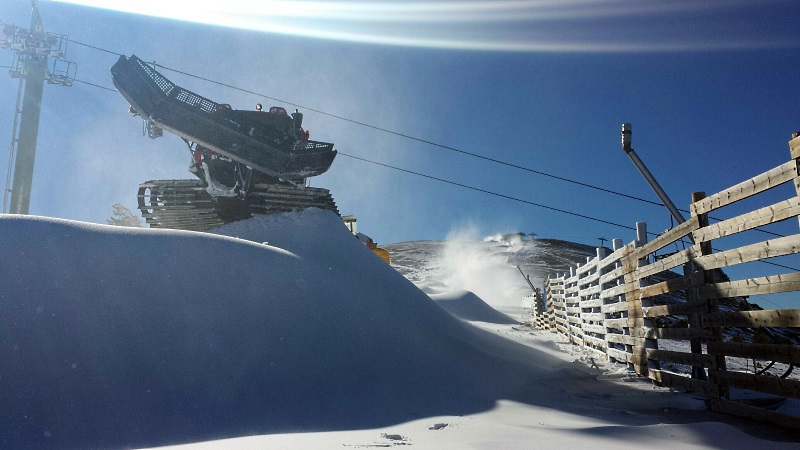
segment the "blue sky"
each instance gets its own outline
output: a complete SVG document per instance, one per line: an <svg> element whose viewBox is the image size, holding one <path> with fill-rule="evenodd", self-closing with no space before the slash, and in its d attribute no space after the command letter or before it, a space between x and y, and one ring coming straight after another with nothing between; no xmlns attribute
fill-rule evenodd
<svg viewBox="0 0 800 450"><path fill-rule="evenodd" d="M134 54L146 60L284 100L279 102L162 70L173 81L214 100L248 110L258 102L302 109L313 139L332 142L340 152L628 226L643 220L657 233L671 226L667 211L657 207L482 160L303 109L309 108L484 156L652 200L657 199L619 147L620 124L631 121L635 149L679 207L687 208L692 191L713 193L787 161L790 133L800 130L800 29L796 26L800 5L797 1L684 1L324 2L191 2L192 8L169 9L187 2L118 2L168 14L168 18L83 6L77 1L40 1L45 29L115 53ZM104 223L116 201L134 208L138 183L159 178L190 178L188 151L175 135L153 140L142 136L141 121L127 116L127 103L120 95L86 83L112 88L109 71L115 55L71 42L67 57L78 64L77 83L71 88L46 86L30 213ZM380 167L339 155L328 173L312 179L312 185L330 189L342 213L358 216L360 229L381 243L444 238L451 230L471 225L484 234L519 231L595 245L598 237L634 240L632 231ZM17 81L0 75L0 173L6 173ZM2 22L29 26L30 1L5 0L0 7ZM11 65L12 52L0 49L0 65ZM796 220L781 226L796 233ZM245 9L247 3L263 9Z"/></svg>

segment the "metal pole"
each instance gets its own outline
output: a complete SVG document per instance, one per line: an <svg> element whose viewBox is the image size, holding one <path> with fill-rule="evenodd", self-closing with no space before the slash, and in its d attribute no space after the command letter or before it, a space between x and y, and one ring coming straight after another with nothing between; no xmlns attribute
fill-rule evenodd
<svg viewBox="0 0 800 450"><path fill-rule="evenodd" d="M530 280L524 273L520 267L521 266L516 266L523 277L526 281L530 287L535 293L536 289L532 284Z"/></svg>
<svg viewBox="0 0 800 450"><path fill-rule="evenodd" d="M10 212L14 214L28 214L30 202L36 147L40 117L43 89L46 72L47 59L41 60L30 60L25 63L25 84L22 113L21 117L13 182L12 186Z"/></svg>
<svg viewBox="0 0 800 450"><path fill-rule="evenodd" d="M685 218L683 217L678 209L670 199L638 156L631 146L631 136L632 132L630 123L624 123L622 126L622 146L626 153L654 191L667 208L671 214L679 224L685 222Z"/></svg>
<svg viewBox="0 0 800 450"><path fill-rule="evenodd" d="M24 79L20 76L17 97L15 108L14 118L12 130L12 136L9 153L9 158L6 182L4 192L4 199L2 213L6 213L9 212L8 206L9 198L11 191L12 176L16 149L18 124L19 122L19 117L21 113L20 106L22 95L22 91L24 83Z"/></svg>

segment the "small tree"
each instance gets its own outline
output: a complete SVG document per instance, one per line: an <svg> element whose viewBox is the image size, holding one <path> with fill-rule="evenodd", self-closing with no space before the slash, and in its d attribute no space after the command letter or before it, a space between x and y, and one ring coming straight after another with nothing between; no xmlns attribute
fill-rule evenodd
<svg viewBox="0 0 800 450"><path fill-rule="evenodd" d="M112 206L113 210L113 216L107 220L108 224L117 226L136 227L142 227L141 219L133 214L130 209L119 203L117 203Z"/></svg>

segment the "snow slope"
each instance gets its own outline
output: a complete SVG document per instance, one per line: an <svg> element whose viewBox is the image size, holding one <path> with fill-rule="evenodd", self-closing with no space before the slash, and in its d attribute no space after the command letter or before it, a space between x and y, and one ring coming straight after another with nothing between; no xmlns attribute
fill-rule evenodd
<svg viewBox="0 0 800 450"><path fill-rule="evenodd" d="M27 216L0 216L0 448L121 448L189 444L193 448L331 448L417 444L422 448L487 448L548 445L633 447L689 445L726 448L789 447L793 444L763 440L767 435L754 428L743 431L706 412L691 398L645 387L633 388L605 379L557 350L551 338L490 321L470 322L456 318L359 243L332 212L309 211L258 218L222 227L217 235L177 231L122 228ZM770 439L787 439L786 434L776 433Z"/></svg>
<svg viewBox="0 0 800 450"><path fill-rule="evenodd" d="M523 298L531 293L531 289L523 274L529 278L534 287L543 289L546 276L569 272L569 267L579 263L586 264L586 258L596 256L596 249L588 246L559 240L543 239L510 242L504 241L497 237L482 238L468 229L452 232L447 241L420 241L383 245L390 253L393 267L442 306L456 304L451 300L444 304L440 295L461 296L458 292L465 291L478 298L464 299L459 303L482 301L488 307L505 314L516 321L527 321L530 314L530 299Z"/></svg>

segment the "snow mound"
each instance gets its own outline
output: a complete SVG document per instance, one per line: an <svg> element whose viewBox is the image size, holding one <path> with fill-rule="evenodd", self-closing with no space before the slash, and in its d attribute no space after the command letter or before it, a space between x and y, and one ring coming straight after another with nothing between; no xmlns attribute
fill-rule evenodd
<svg viewBox="0 0 800 450"><path fill-rule="evenodd" d="M472 321L476 321L499 324L517 324L518 322L491 307L479 297L471 292L463 290L440 294L431 294L430 296L436 303L454 316L463 320Z"/></svg>
<svg viewBox="0 0 800 450"><path fill-rule="evenodd" d="M264 217L233 224L217 231L243 239L201 233L124 228L26 216L0 216L0 287L0 381L1 448L150 446L276 432L374 427L421 417L491 409L498 394L493 385L482 382L496 362L483 345L468 344L485 338L435 305L428 297L362 245L332 212L308 210L298 213Z"/></svg>

